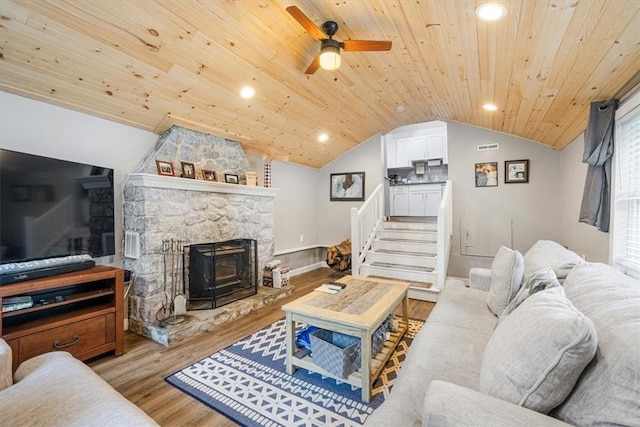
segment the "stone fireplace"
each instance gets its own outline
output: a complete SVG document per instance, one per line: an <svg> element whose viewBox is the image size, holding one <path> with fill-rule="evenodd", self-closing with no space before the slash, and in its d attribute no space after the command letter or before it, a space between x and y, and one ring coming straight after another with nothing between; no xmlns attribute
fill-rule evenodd
<svg viewBox="0 0 640 427"><path fill-rule="evenodd" d="M262 282L262 272L267 262L272 259L274 250L274 200L277 193L275 189L158 175L155 160L171 162L179 175L181 162L194 163L197 177L203 169L216 171L219 176L229 173L238 175L243 180L250 166L238 142L175 127L160 136L159 142L129 177L124 186L124 230L139 237L139 257L125 257L123 267L134 272L135 278L129 297L129 329L166 345L189 336L204 332L209 328L225 319L240 315L245 308L230 310L236 303L206 310L188 311L187 324L172 328L161 326L159 321L167 296L162 241L169 239L181 240L186 248L200 243L233 241L237 239L255 240L255 272L258 285ZM273 300L279 296L270 294L274 290L259 285L256 293ZM250 307L254 302L246 302Z"/></svg>

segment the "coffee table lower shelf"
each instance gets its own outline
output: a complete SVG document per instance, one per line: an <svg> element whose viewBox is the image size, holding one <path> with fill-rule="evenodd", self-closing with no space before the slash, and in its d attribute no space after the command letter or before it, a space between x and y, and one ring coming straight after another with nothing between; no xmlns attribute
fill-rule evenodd
<svg viewBox="0 0 640 427"><path fill-rule="evenodd" d="M408 329L408 324L400 319L398 330L390 334L390 338L384 342L384 346L370 361L371 376L369 380L369 386L378 378L401 339ZM328 372L315 364L312 357L308 355L301 358L291 355L291 361L292 365L344 382L357 387L362 387L363 381L361 371L354 372L346 378L339 377Z"/></svg>

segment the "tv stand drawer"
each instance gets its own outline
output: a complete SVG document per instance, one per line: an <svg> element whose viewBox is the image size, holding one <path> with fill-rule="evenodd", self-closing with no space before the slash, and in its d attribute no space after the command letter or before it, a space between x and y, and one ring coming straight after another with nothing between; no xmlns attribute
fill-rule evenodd
<svg viewBox="0 0 640 427"><path fill-rule="evenodd" d="M10 343L15 352L17 346L17 358L19 363L41 354L52 351L66 351L80 359L84 359L83 356L93 350L101 348L110 343L114 345L114 334L113 327L114 323L113 314L108 314L73 323L19 338Z"/></svg>

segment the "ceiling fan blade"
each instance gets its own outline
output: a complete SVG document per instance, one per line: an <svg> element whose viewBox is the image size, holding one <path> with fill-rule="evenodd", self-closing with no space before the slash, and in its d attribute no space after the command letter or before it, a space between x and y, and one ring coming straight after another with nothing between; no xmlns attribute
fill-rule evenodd
<svg viewBox="0 0 640 427"><path fill-rule="evenodd" d="M290 6L286 8L286 9L294 19L300 23L303 28L316 40L321 40L329 38L327 34L321 29L310 19L296 6Z"/></svg>
<svg viewBox="0 0 640 427"><path fill-rule="evenodd" d="M390 41L359 40L345 40L343 43L344 47L344 51L389 51L392 46L392 42Z"/></svg>
<svg viewBox="0 0 640 427"><path fill-rule="evenodd" d="M320 53L318 53L315 57L314 59L305 72L305 74L313 74L319 69L320 65Z"/></svg>

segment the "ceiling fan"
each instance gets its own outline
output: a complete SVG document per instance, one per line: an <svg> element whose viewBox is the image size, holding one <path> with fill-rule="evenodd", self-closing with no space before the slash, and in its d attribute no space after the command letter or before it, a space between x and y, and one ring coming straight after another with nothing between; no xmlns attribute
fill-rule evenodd
<svg viewBox="0 0 640 427"><path fill-rule="evenodd" d="M307 74L314 74L320 67L327 70L334 70L340 67L340 50L349 51L389 51L392 45L392 41L356 40L345 40L343 43L333 39L338 29L338 24L333 21L328 21L323 24L321 29L296 6L289 6L285 10L315 39L321 41L321 49L305 72Z"/></svg>

